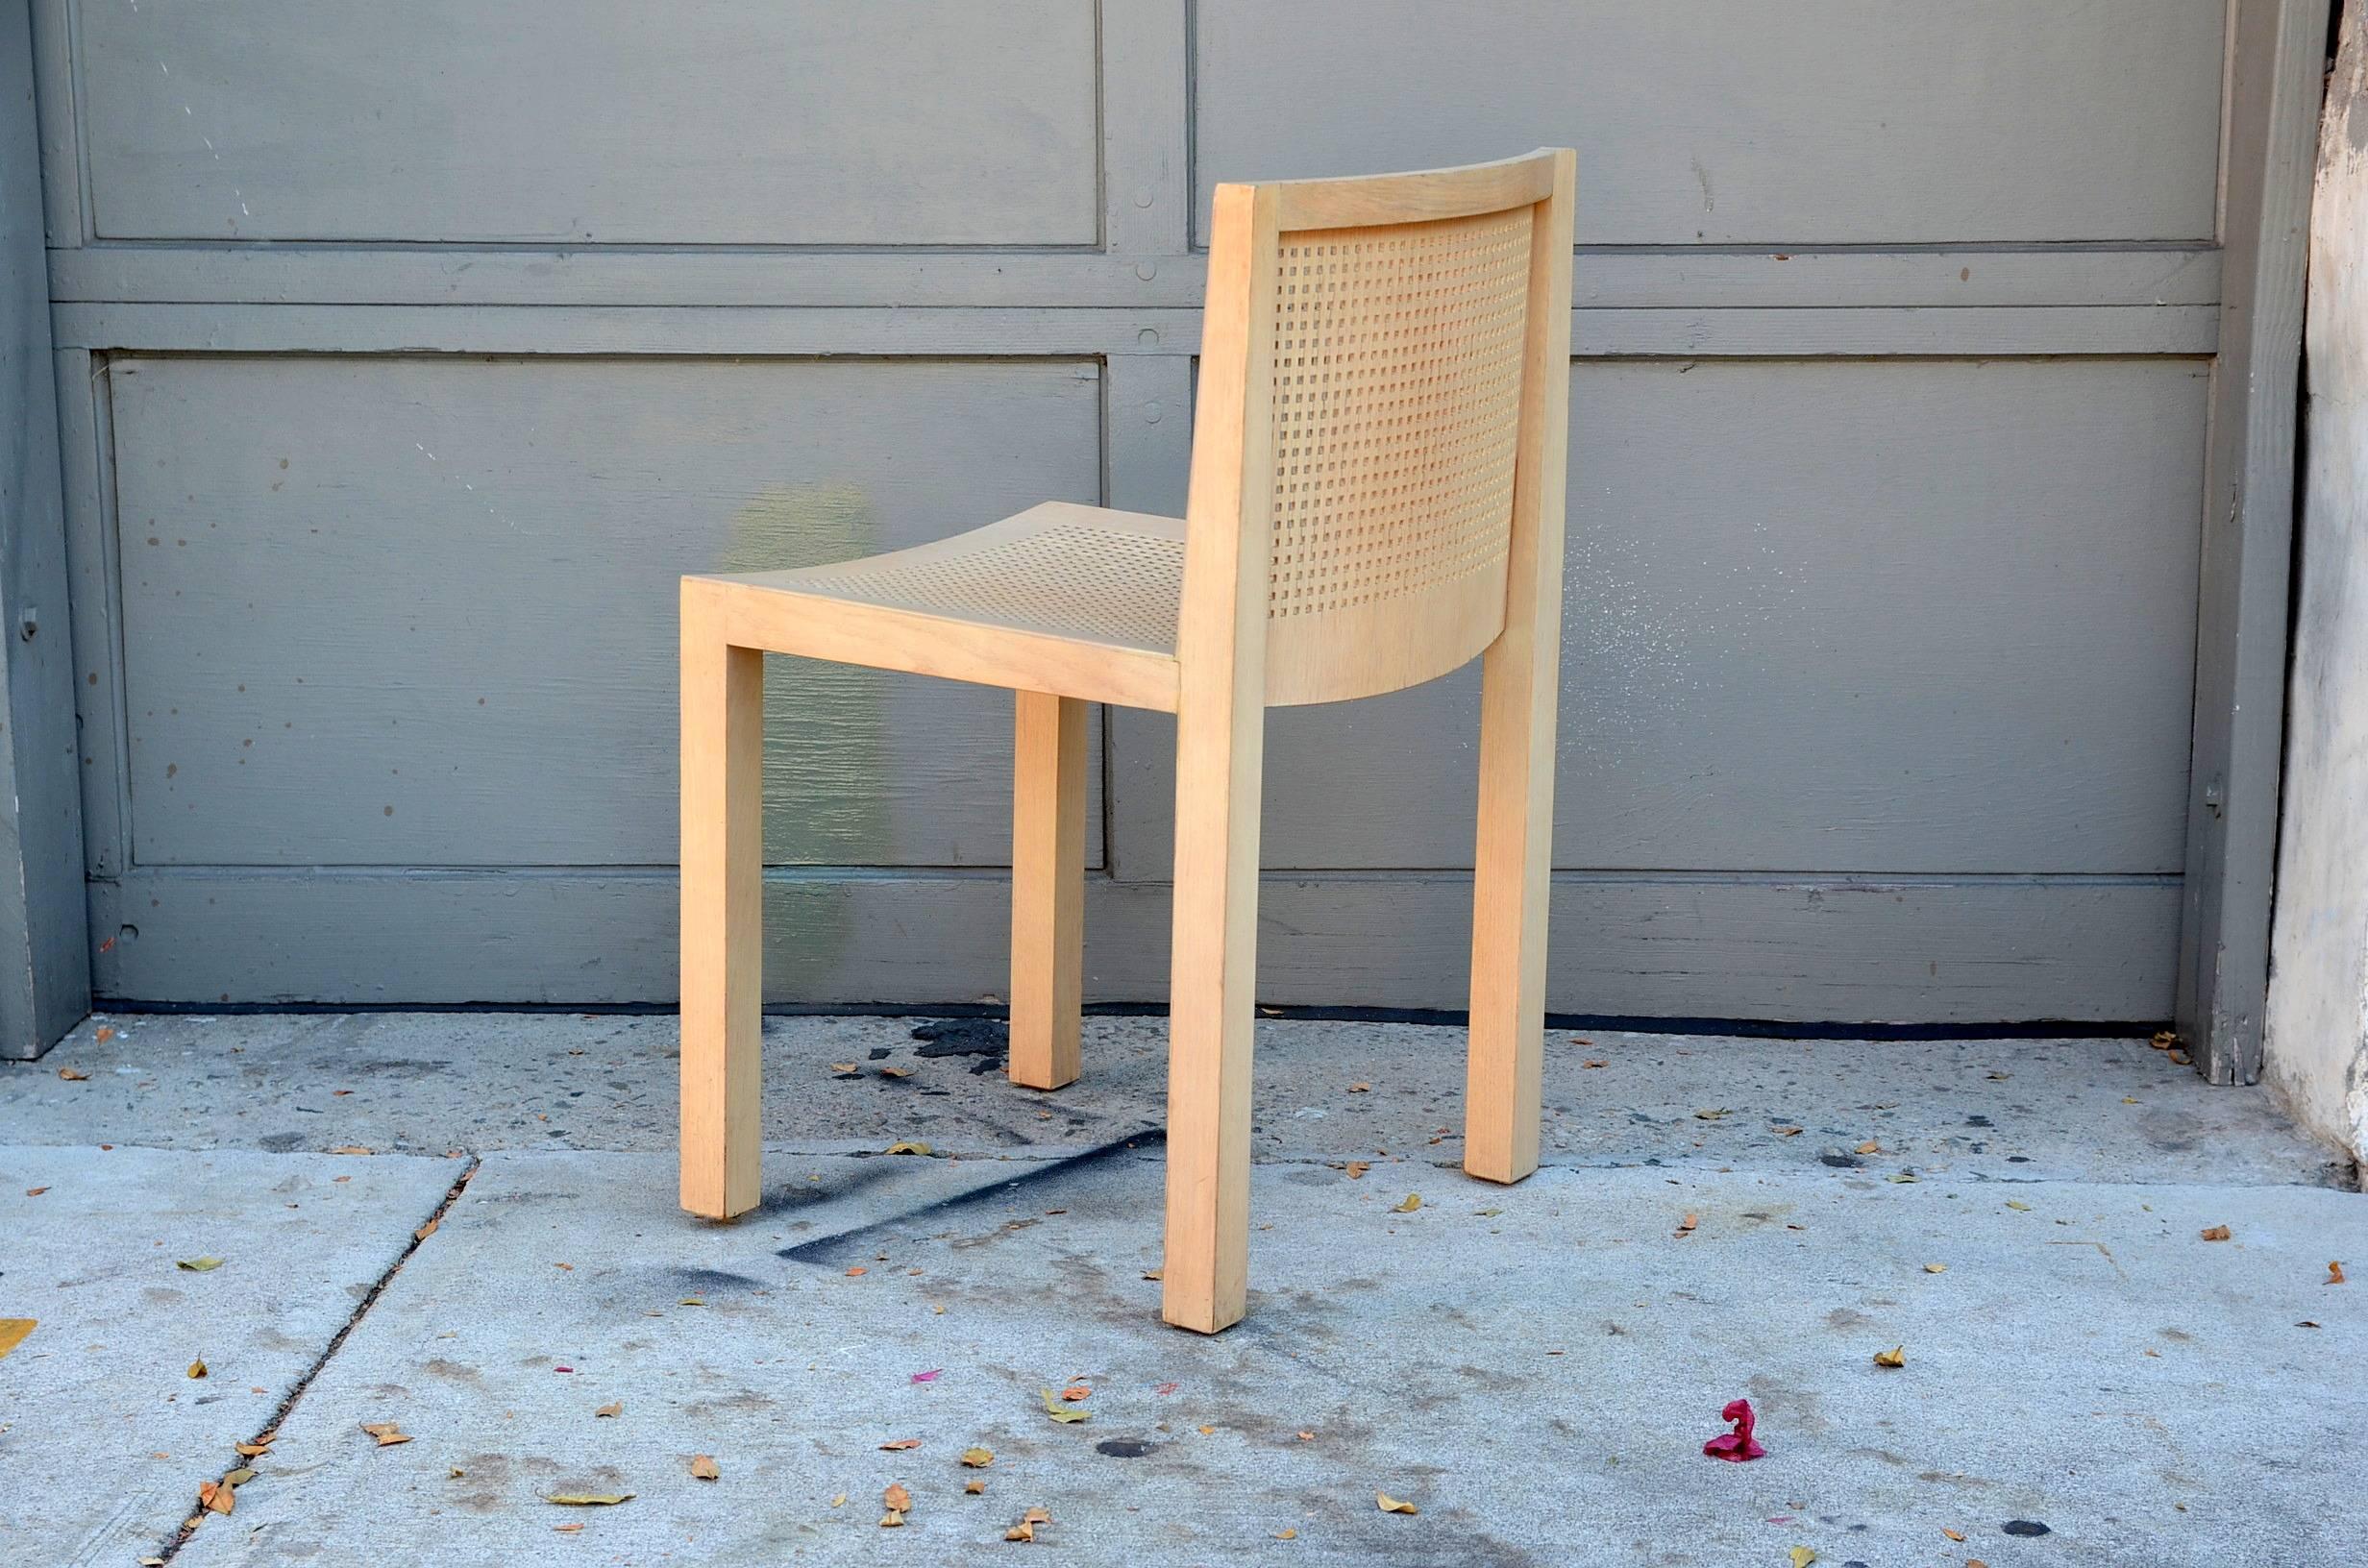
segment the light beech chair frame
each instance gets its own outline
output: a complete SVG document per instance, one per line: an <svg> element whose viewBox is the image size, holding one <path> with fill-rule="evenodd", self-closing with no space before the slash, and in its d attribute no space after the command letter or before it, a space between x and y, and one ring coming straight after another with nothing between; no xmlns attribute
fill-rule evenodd
<svg viewBox="0 0 2368 1568"><path fill-rule="evenodd" d="M1207 1334L1239 1320L1246 1307L1259 833L1265 708L1379 695L1484 659L1464 1168L1492 1182L1517 1182L1537 1167L1566 456L1574 153L1547 148L1497 163L1388 176L1216 187L1186 521L1053 503L946 542L832 568L681 579L681 1205L725 1219L759 1203L762 654L796 654L1003 686L1016 691L1010 1077L1055 1090L1079 1072L1087 703L1107 701L1178 715L1163 1316ZM1416 363L1371 348L1411 334L1435 357ZM1072 614L1045 607L1040 572L1069 583ZM1351 382L1393 403L1340 418ZM1369 306L1376 319L1345 327L1320 310Z"/></svg>

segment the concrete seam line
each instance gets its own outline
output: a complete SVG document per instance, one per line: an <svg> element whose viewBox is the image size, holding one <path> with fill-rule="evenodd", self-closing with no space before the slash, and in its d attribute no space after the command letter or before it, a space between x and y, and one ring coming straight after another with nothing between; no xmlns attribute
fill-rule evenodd
<svg viewBox="0 0 2368 1568"><path fill-rule="evenodd" d="M409 1241L372 1285L311 1364L298 1378L263 1424L246 1440L251 1446L267 1433L277 1433L312 1384L408 1261L456 1202L482 1164L481 1158L472 1156L428 1217L414 1227ZM156 1557L168 1564L205 1523L207 1514L202 1507L185 1518Z"/></svg>

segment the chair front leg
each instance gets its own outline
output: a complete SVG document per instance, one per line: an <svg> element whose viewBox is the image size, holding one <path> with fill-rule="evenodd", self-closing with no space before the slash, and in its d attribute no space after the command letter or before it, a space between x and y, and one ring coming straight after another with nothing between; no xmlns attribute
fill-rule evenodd
<svg viewBox="0 0 2368 1568"><path fill-rule="evenodd" d="M1163 1315L1170 1324L1214 1334L1239 1320L1246 1311L1263 712L1255 700L1229 704L1221 697L1197 708L1189 696L1179 715L1170 1020L1171 1028Z"/></svg>
<svg viewBox="0 0 2368 1568"><path fill-rule="evenodd" d="M1056 1090L1077 1078L1079 1070L1087 706L1081 699L1022 690L1016 694L1009 1073L1013 1083L1041 1090Z"/></svg>
<svg viewBox="0 0 2368 1568"><path fill-rule="evenodd" d="M757 1206L761 1194L760 1128L763 654L726 644L709 609L686 582L682 608L680 773L680 1206L709 1218L727 1219Z"/></svg>

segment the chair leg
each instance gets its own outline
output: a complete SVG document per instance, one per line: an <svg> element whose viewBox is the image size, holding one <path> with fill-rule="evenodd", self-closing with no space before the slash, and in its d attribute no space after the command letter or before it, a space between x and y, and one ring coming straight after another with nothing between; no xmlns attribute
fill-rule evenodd
<svg viewBox="0 0 2368 1568"><path fill-rule="evenodd" d="M1178 725L1163 1315L1171 1324L1213 1335L1242 1318L1246 1306L1263 711L1254 700L1228 704L1219 698L1197 713L1188 696Z"/></svg>
<svg viewBox="0 0 2368 1568"><path fill-rule="evenodd" d="M1466 1118L1466 1171L1500 1184L1519 1181L1538 1167L1557 682L1555 637L1534 639L1509 631L1486 651L1484 665Z"/></svg>
<svg viewBox="0 0 2368 1568"><path fill-rule="evenodd" d="M1075 698L1020 690L1016 695L1009 1070L1012 1082L1040 1090L1056 1090L1077 1078L1079 1066L1087 703Z"/></svg>
<svg viewBox="0 0 2368 1568"><path fill-rule="evenodd" d="M755 1207L760 1200L761 787L763 665L759 650L728 646L685 587L681 649L680 1203L687 1211L712 1218L728 1218Z"/></svg>

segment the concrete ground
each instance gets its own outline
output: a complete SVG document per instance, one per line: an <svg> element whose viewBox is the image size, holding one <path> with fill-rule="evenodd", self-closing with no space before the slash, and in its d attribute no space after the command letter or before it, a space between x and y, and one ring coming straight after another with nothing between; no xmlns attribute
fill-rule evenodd
<svg viewBox="0 0 2368 1568"><path fill-rule="evenodd" d="M333 1564L966 1562L1024 1550L1004 1533L1037 1507L1034 1548L1081 1563L1788 1564L1797 1546L1830 1564L2356 1562L2368 1523L2359 1467L2368 1417L2368 1286L2329 1285L2331 1259L2368 1282L2368 1207L2352 1167L2288 1128L2260 1090L2213 1090L2140 1041L1815 1042L1551 1033L1545 1170L1508 1189L1459 1173L1460 1032L1408 1025L1262 1021L1250 1318L1212 1340L1158 1324L1160 1020L1089 1019L1083 1081L1052 1095L1009 1087L993 1029L963 1023L917 1041L914 1019L769 1019L766 1204L730 1227L693 1221L673 1205L671 1018L375 1014L364 1016L96 1018L39 1064L0 1068L0 1317L38 1321L0 1364L0 1564ZM1757 1406L1764 1459L1721 1465L1699 1452L1734 1397ZM233 1509L189 1528L200 1485L240 1466ZM888 1487L910 1493L900 1527L881 1528ZM1054 1421L1044 1391L1091 1419Z"/></svg>

